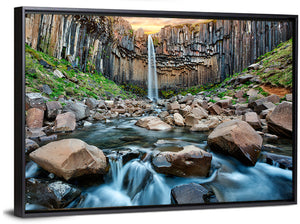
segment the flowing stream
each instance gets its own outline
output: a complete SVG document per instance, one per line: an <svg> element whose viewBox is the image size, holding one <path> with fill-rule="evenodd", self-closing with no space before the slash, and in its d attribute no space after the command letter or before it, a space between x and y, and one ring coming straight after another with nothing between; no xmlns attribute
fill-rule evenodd
<svg viewBox="0 0 300 224"><path fill-rule="evenodd" d="M154 101L157 101L158 99L158 84L157 79L156 64L155 51L153 41L151 35L148 35L148 98Z"/></svg>
<svg viewBox="0 0 300 224"><path fill-rule="evenodd" d="M121 118L113 120L109 123L100 122L77 130L72 133L59 137L62 138L78 138L103 150L109 159L110 167L109 173L104 176L104 182L90 186L79 186L85 196L83 200L79 203L72 203L67 207L104 207L148 205L171 204L170 192L173 187L183 184L192 183L200 183L205 184L211 188L215 193L217 198L220 202L243 201L276 200L289 200L292 196L292 171L279 168L259 161L254 167L248 167L231 157L211 152L207 145L207 137L208 133L198 132L191 132L184 128L177 128L170 131L151 131L135 126L136 119L128 118ZM155 172L150 161L151 154L163 151L176 151L180 147L191 144L207 150L213 154L212 169L209 176L204 178L184 178L168 176ZM39 177L41 170L35 163L29 162L26 167L26 177ZM141 153L139 157L130 160L124 164L122 152L129 151ZM278 142L278 144L283 150L280 154L291 155L291 142Z"/></svg>

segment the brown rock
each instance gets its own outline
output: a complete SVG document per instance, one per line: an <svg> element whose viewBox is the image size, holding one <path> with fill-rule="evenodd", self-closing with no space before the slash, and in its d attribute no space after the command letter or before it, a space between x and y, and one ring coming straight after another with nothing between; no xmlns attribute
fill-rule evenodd
<svg viewBox="0 0 300 224"><path fill-rule="evenodd" d="M228 154L236 158L242 162L246 165L254 166L260 153L261 148L263 140L261 136L247 123L243 121L237 120L231 120L233 121L228 121L218 125L216 129L208 136L208 143L211 149L214 150L219 151L223 153Z"/></svg>
<svg viewBox="0 0 300 224"><path fill-rule="evenodd" d="M280 102L280 97L278 95L272 94L274 95L271 95L267 97L266 98L267 101L272 103L276 104Z"/></svg>
<svg viewBox="0 0 300 224"><path fill-rule="evenodd" d="M82 141L78 139L65 139L58 141L49 143L41 147L30 154L30 158L40 166L44 169L51 173L53 173L59 177L63 177L66 181L72 178L79 177L84 175L97 174L105 174L107 171L107 163L106 158L102 151L96 147L89 145Z"/></svg>
<svg viewBox="0 0 300 224"><path fill-rule="evenodd" d="M158 116L162 119L163 119L168 116L169 116L169 112L167 111L163 111L161 112L160 112Z"/></svg>
<svg viewBox="0 0 300 224"><path fill-rule="evenodd" d="M121 109L116 109L115 108L111 109L111 111L112 113L117 112L119 114L125 114L126 112L126 110L124 109L119 108Z"/></svg>
<svg viewBox="0 0 300 224"><path fill-rule="evenodd" d="M189 104L186 102L190 101L193 101L194 100L194 96L190 94L185 95L180 101L179 99L179 103L184 103Z"/></svg>
<svg viewBox="0 0 300 224"><path fill-rule="evenodd" d="M142 118L134 124L140 127L147 128L149 130L154 130L158 131L165 130L169 130L173 128L168 124L162 121L160 118L152 116L150 116Z"/></svg>
<svg viewBox="0 0 300 224"><path fill-rule="evenodd" d="M201 107L196 107L198 108L193 108L190 113L194 115L197 119L201 119L209 117L208 116L207 111Z"/></svg>
<svg viewBox="0 0 300 224"><path fill-rule="evenodd" d="M223 100L219 100L216 104L222 108L225 109L229 107L231 105L232 101L231 99L225 99Z"/></svg>
<svg viewBox="0 0 300 224"><path fill-rule="evenodd" d="M46 103L46 115L48 119L55 119L57 115L61 113L62 109L62 106L60 102L56 101L49 101L47 102Z"/></svg>
<svg viewBox="0 0 300 224"><path fill-rule="evenodd" d="M184 117L190 113L191 109L192 108L188 105L184 108L179 110L180 114Z"/></svg>
<svg viewBox="0 0 300 224"><path fill-rule="evenodd" d="M26 122L27 126L30 128L41 128L43 126L44 112L43 110L36 108L31 108L27 111Z"/></svg>
<svg viewBox="0 0 300 224"><path fill-rule="evenodd" d="M290 137L292 136L293 126L293 112L292 103L290 102L284 102L276 106L272 113L266 117L268 126L268 129L270 132L280 136Z"/></svg>
<svg viewBox="0 0 300 224"><path fill-rule="evenodd" d="M212 117L208 118L208 119L204 121L205 120L200 121L200 123L196 124L190 128L190 131L209 131L211 129L215 128L219 123L219 119L215 117Z"/></svg>
<svg viewBox="0 0 300 224"><path fill-rule="evenodd" d="M208 125L203 123L198 123L200 124L196 124L190 128L190 131L200 131L198 132L205 131L209 131L209 129Z"/></svg>
<svg viewBox="0 0 300 224"><path fill-rule="evenodd" d="M54 130L56 132L68 131L72 131L75 130L76 125L76 121L75 114L71 112L65 112L67 113L60 114L56 116Z"/></svg>
<svg viewBox="0 0 300 224"><path fill-rule="evenodd" d="M246 112L243 118L244 122L245 121L249 124L256 130L261 129L262 127L260 120L258 116L255 112Z"/></svg>
<svg viewBox="0 0 300 224"><path fill-rule="evenodd" d="M194 116L196 115L192 114L190 114L185 117L185 122L186 126L193 126L199 123L199 119Z"/></svg>
<svg viewBox="0 0 300 224"><path fill-rule="evenodd" d="M174 124L174 119L173 115L168 115L170 116L165 117L164 121L168 124L173 126Z"/></svg>
<svg viewBox="0 0 300 224"><path fill-rule="evenodd" d="M169 111L170 110L179 110L180 108L180 104L176 101L172 103L169 103L167 107Z"/></svg>
<svg viewBox="0 0 300 224"><path fill-rule="evenodd" d="M103 113L96 112L93 116L94 119L99 121L100 120L105 120L106 119Z"/></svg>
<svg viewBox="0 0 300 224"><path fill-rule="evenodd" d="M93 98L87 98L85 103L89 108L91 110L95 109L99 105L99 101Z"/></svg>
<svg viewBox="0 0 300 224"><path fill-rule="evenodd" d="M192 145L183 147L182 151L176 152L162 152L155 156L152 161L155 170L160 173L169 174L181 177L198 176L207 176L209 172L211 164L212 156L211 154L199 148Z"/></svg>
<svg viewBox="0 0 300 224"><path fill-rule="evenodd" d="M220 115L222 112L222 108L217 105L218 104L214 104L208 107L209 114L210 113L212 115Z"/></svg>
<svg viewBox="0 0 300 224"><path fill-rule="evenodd" d="M174 116L174 123L178 126L184 126L184 119L179 113L175 113Z"/></svg>
<svg viewBox="0 0 300 224"><path fill-rule="evenodd" d="M242 90L237 91L234 95L234 97L238 98L242 98L245 92Z"/></svg>

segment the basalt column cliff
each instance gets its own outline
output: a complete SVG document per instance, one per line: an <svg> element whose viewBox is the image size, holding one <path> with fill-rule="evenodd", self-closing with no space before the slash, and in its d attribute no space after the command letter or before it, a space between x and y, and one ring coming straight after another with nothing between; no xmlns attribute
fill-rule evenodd
<svg viewBox="0 0 300 224"><path fill-rule="evenodd" d="M160 89L168 88L187 87L202 84L217 82L234 73L239 72L252 63L261 55L271 50L282 41L286 41L292 37L292 27L290 21L253 21L231 20L212 20L205 23L180 25L176 26L166 26L153 36L156 54L158 79L158 85ZM134 31L129 23L121 17L52 15L29 14L26 18L26 43L35 49L56 57L60 59L64 58L72 62L73 66L83 71L98 71L118 83L128 82L143 87L147 87L147 36L142 29Z"/></svg>

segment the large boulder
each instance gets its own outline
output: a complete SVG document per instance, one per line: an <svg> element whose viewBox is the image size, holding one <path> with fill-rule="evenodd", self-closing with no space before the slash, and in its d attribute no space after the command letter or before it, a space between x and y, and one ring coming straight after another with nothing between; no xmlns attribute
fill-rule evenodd
<svg viewBox="0 0 300 224"><path fill-rule="evenodd" d="M59 181L49 181L38 179L32 178L28 178L25 183L26 185L26 202L32 204L37 204L51 209L55 209L64 208L82 194L80 189L70 184Z"/></svg>
<svg viewBox="0 0 300 224"><path fill-rule="evenodd" d="M232 120L223 123L217 126L214 130L208 137L208 143L211 149L217 151L230 155L236 158L246 165L254 166L257 161L259 155L261 150L263 139L249 124L244 121L238 120Z"/></svg>
<svg viewBox="0 0 300 224"><path fill-rule="evenodd" d="M46 115L48 119L55 119L57 115L61 113L62 111L62 107L60 102L56 101L49 101L47 102L46 103Z"/></svg>
<svg viewBox="0 0 300 224"><path fill-rule="evenodd" d="M95 109L99 105L99 101L93 98L87 98L85 103L89 108L91 110Z"/></svg>
<svg viewBox="0 0 300 224"><path fill-rule="evenodd" d="M27 112L26 119L26 123L29 128L33 129L37 128L41 128L43 125L44 115L44 111L40 109L36 108L30 108Z"/></svg>
<svg viewBox="0 0 300 224"><path fill-rule="evenodd" d="M184 126L185 125L184 120L184 119L179 113L175 113L173 117L174 117L174 121L175 125L180 126Z"/></svg>
<svg viewBox="0 0 300 224"><path fill-rule="evenodd" d="M232 102L232 100L230 99L222 99L224 100L219 100L216 104L222 108L225 109L231 106Z"/></svg>
<svg viewBox="0 0 300 224"><path fill-rule="evenodd" d="M149 130L154 130L158 131L169 130L173 128L168 124L162 121L159 117L150 116L142 118L134 124L140 127L147 128Z"/></svg>
<svg viewBox="0 0 300 224"><path fill-rule="evenodd" d="M280 103L280 97L278 95L272 94L274 95L271 95L267 97L266 98L267 101L275 104Z"/></svg>
<svg viewBox="0 0 300 224"><path fill-rule="evenodd" d="M158 114L158 115L162 120L166 118L168 115L169 117L169 112L167 111L163 111Z"/></svg>
<svg viewBox="0 0 300 224"><path fill-rule="evenodd" d="M250 74L246 74L246 75L241 76L237 78L237 82L240 84L242 84L248 81L254 77L254 76Z"/></svg>
<svg viewBox="0 0 300 224"><path fill-rule="evenodd" d="M101 120L106 120L106 118L104 114L102 113L97 112L93 115L93 119L100 121Z"/></svg>
<svg viewBox="0 0 300 224"><path fill-rule="evenodd" d="M220 115L223 111L221 107L216 104L214 104L210 106L209 105L208 110L211 115Z"/></svg>
<svg viewBox="0 0 300 224"><path fill-rule="evenodd" d="M258 116L255 112L246 112L243 118L244 122L245 121L249 124L256 130L258 130L262 128L262 126L260 120Z"/></svg>
<svg viewBox="0 0 300 224"><path fill-rule="evenodd" d="M209 172L211 165L212 155L198 147L191 145L183 147L182 151L176 152L172 152L168 151L162 152L158 154L152 159L152 163L156 171L160 173L166 174L170 174L176 176L182 177L201 176L207 176Z"/></svg>
<svg viewBox="0 0 300 224"><path fill-rule="evenodd" d="M253 100L249 100L249 104L248 106L253 109L253 111L259 114L264 110L269 109L275 108L275 104L270 101L273 100L275 101L276 100L272 98L274 97L269 98L265 97L266 98L262 98L257 100L251 101ZM275 96L274 98L276 98L276 96L277 95L272 95Z"/></svg>
<svg viewBox="0 0 300 224"><path fill-rule="evenodd" d="M292 135L293 127L293 110L292 103L290 102L282 102L282 103L276 106L272 113L269 114L266 119L267 119L268 129L270 132L280 136L289 137L293 136Z"/></svg>
<svg viewBox="0 0 300 224"><path fill-rule="evenodd" d="M72 112L66 112L68 113L58 114L55 120L54 131L57 132L70 131L74 131L76 127L76 121L75 114Z"/></svg>
<svg viewBox="0 0 300 224"><path fill-rule="evenodd" d="M217 202L217 200L212 192L208 191L206 188L199 184L195 183L191 183L189 184L185 184L174 187L171 191L171 199L172 203L177 204L193 204L208 203Z"/></svg>
<svg viewBox="0 0 300 224"><path fill-rule="evenodd" d="M191 109L192 111L191 106L188 105L183 108L179 110L180 114L184 117L186 117L186 115L188 115L191 111Z"/></svg>
<svg viewBox="0 0 300 224"><path fill-rule="evenodd" d="M46 106L45 101L41 94L39 93L26 93L25 100L25 109L27 110L31 108L37 108L42 110L46 110Z"/></svg>
<svg viewBox="0 0 300 224"><path fill-rule="evenodd" d="M209 130L214 128L220 123L218 118L216 117L209 117L208 119L202 120L197 124L196 124L190 128L190 131L209 131Z"/></svg>
<svg viewBox="0 0 300 224"><path fill-rule="evenodd" d="M185 95L182 99L177 102L181 103L187 103L189 101L193 101L194 100L194 96L189 93L190 94Z"/></svg>
<svg viewBox="0 0 300 224"><path fill-rule="evenodd" d="M185 118L185 122L186 126L194 126L198 124L199 124L199 119L197 117L196 118L194 114L188 114Z"/></svg>
<svg viewBox="0 0 300 224"><path fill-rule="evenodd" d="M169 110L179 110L180 108L180 104L176 101L172 103L168 103L167 108Z"/></svg>
<svg viewBox="0 0 300 224"><path fill-rule="evenodd" d="M105 174L107 171L107 162L106 157L100 149L95 146L89 145L83 141L78 139L65 139L58 141L52 142L45 145L34 151L29 155L31 159L44 169L51 173L53 173L59 177L62 177L66 180L86 175L96 175Z"/></svg>
<svg viewBox="0 0 300 224"><path fill-rule="evenodd" d="M206 110L199 106L200 107L194 108L192 109L190 113L194 115L197 119L201 119L209 117L208 116L208 114Z"/></svg>
<svg viewBox="0 0 300 224"><path fill-rule="evenodd" d="M85 104L78 102L68 102L64 108L63 107L63 112L73 112L75 114L76 120L77 121L87 118L90 114L90 112L89 108Z"/></svg>

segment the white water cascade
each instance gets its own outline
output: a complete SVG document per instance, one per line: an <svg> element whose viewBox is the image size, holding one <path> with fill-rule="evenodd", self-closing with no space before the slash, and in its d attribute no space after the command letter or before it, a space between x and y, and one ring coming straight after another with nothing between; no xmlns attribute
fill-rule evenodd
<svg viewBox="0 0 300 224"><path fill-rule="evenodd" d="M157 80L156 63L155 53L153 41L151 35L148 35L148 98L154 101L157 101L158 99L158 84Z"/></svg>

